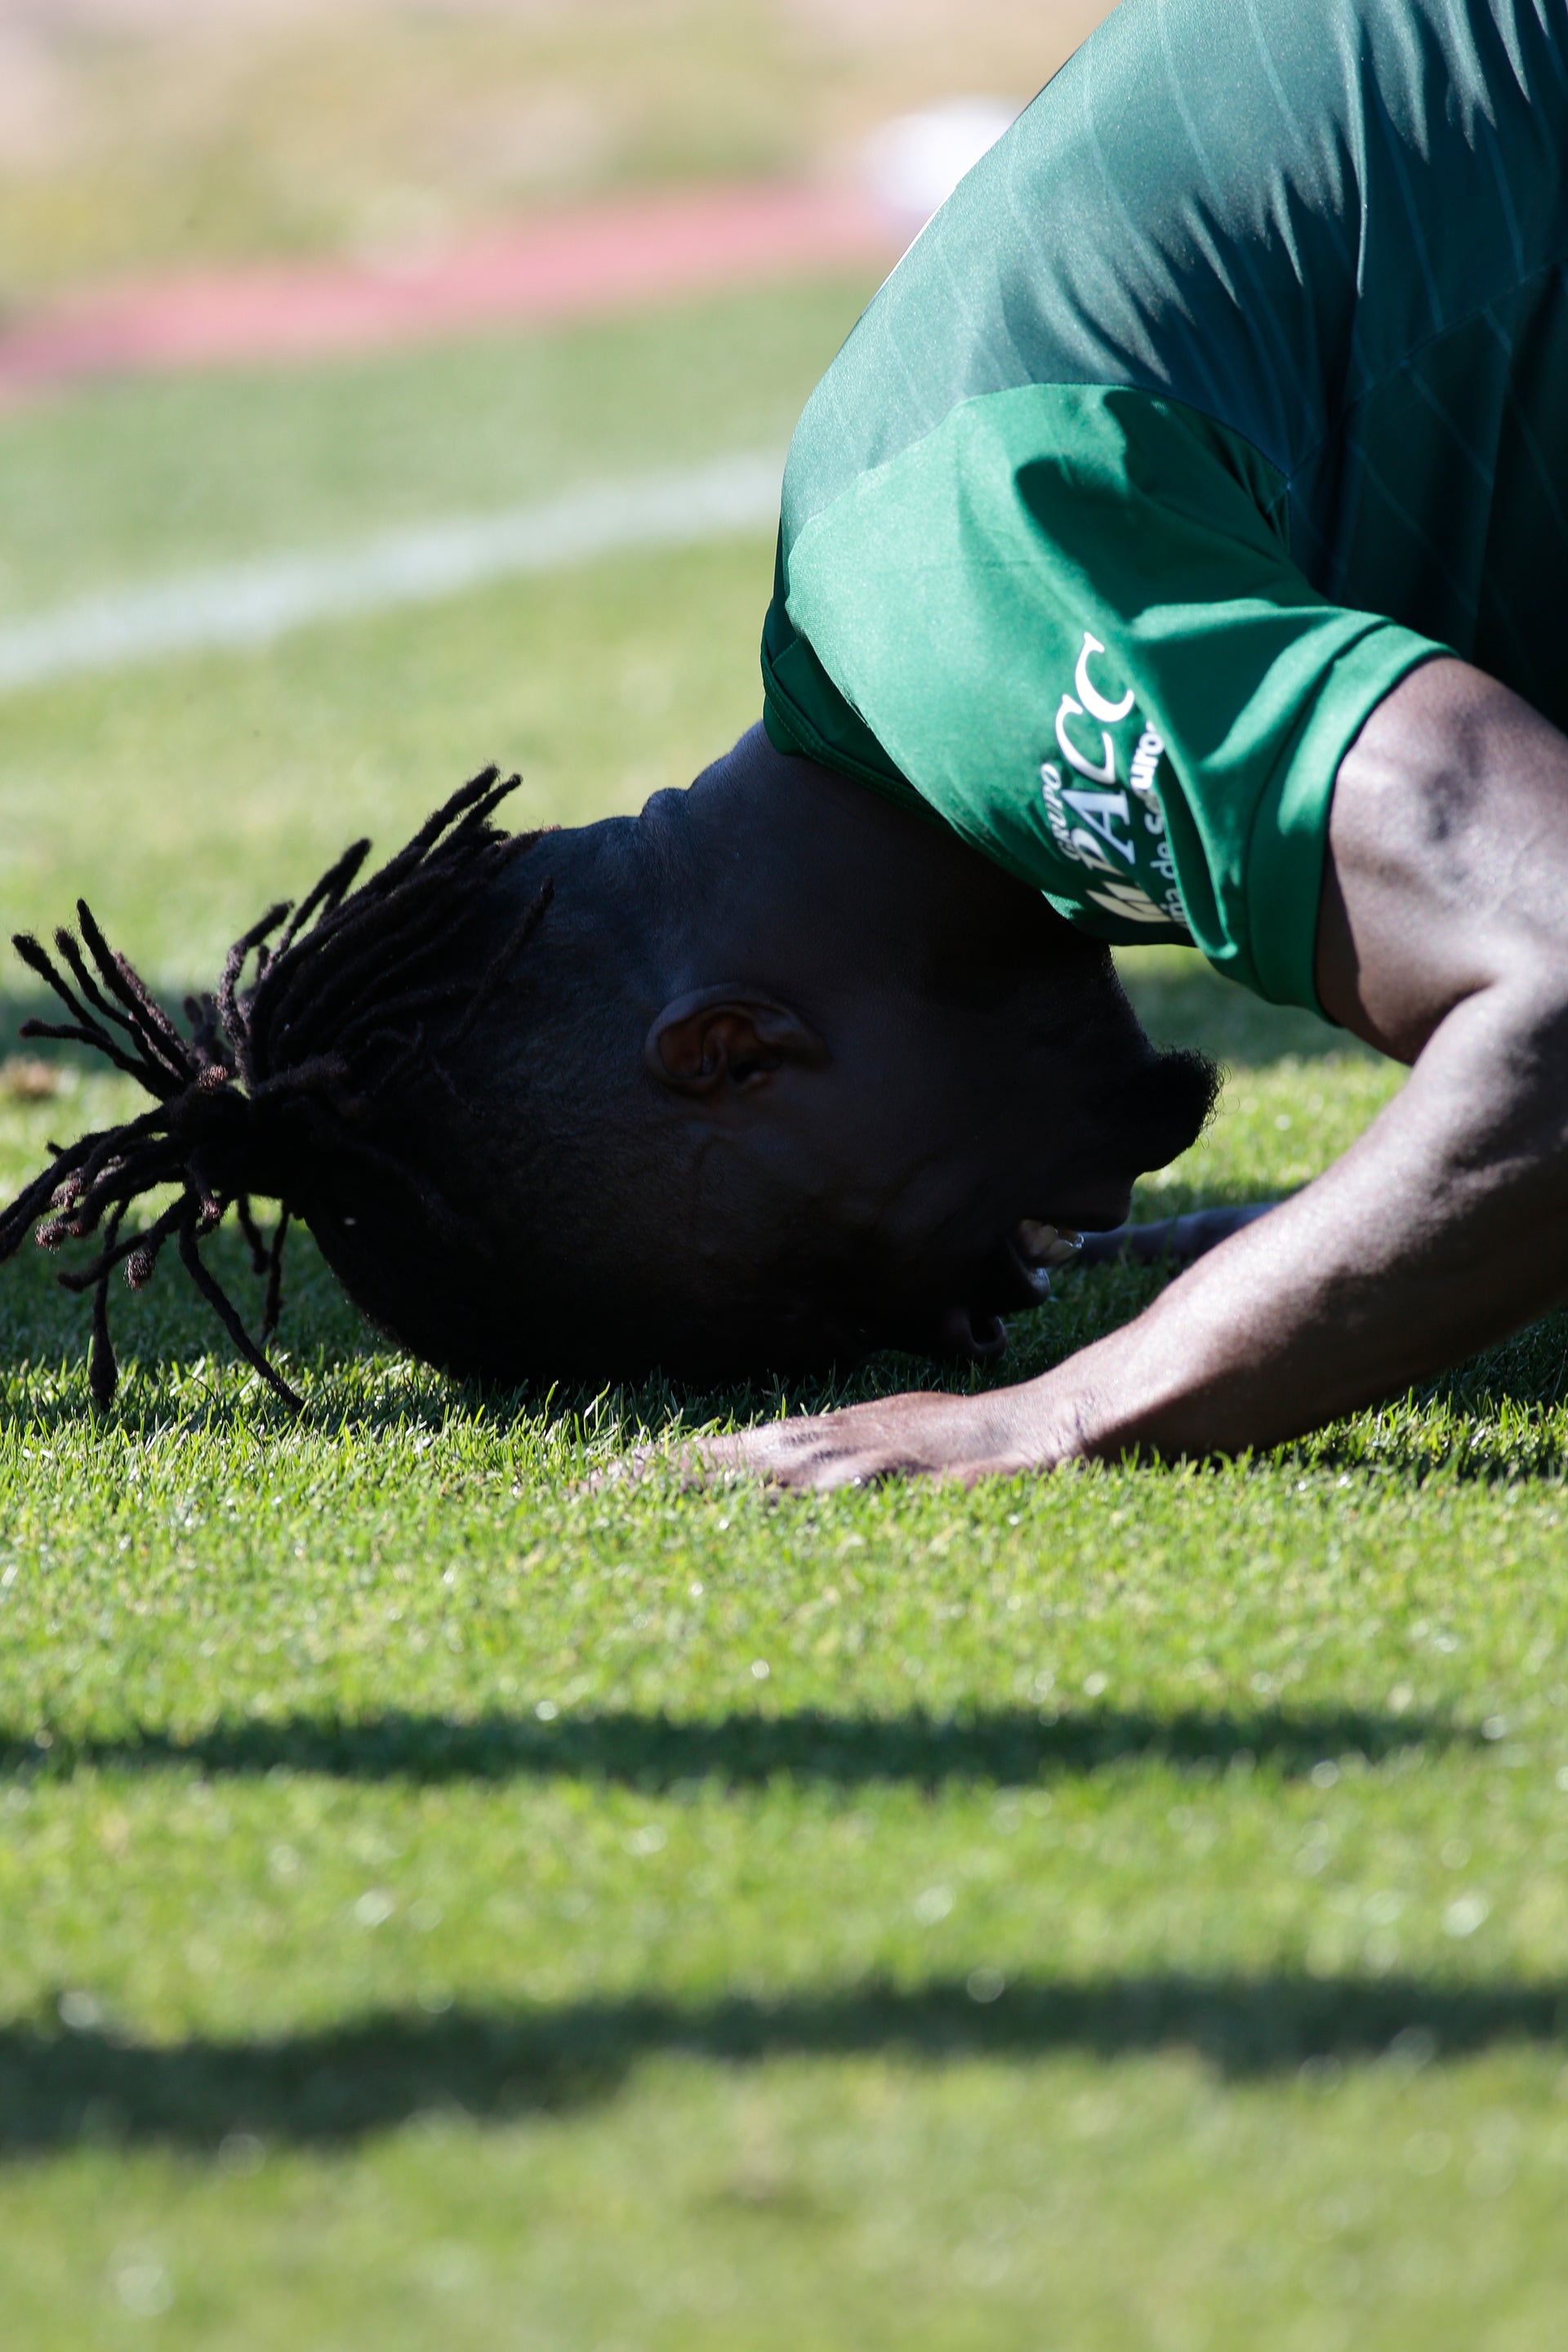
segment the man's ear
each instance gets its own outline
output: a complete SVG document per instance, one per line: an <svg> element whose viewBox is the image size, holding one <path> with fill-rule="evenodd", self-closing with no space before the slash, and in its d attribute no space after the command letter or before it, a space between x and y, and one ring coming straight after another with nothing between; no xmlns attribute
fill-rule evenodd
<svg viewBox="0 0 1568 2352"><path fill-rule="evenodd" d="M831 1058L820 1035L793 1009L742 984L725 984L689 993L668 1003L651 1025L644 1047L648 1069L664 1085L682 1093L710 1096L732 1089L758 1090L783 1066L820 1067Z"/></svg>

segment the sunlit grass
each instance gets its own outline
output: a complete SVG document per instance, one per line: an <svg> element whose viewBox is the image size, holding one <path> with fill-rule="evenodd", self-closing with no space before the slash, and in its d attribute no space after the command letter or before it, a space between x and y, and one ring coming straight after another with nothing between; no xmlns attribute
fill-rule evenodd
<svg viewBox="0 0 1568 2352"><path fill-rule="evenodd" d="M108 1420L87 1403L83 1313L32 1250L0 1280L0 2267L6 2347L1074 2347L1074 2352L1557 2352L1568 2279L1568 1587L1563 1570L1568 1323L1555 1318L1451 1378L1264 1460L801 1499L599 1479L633 1441L932 1374L889 1359L822 1392L479 1395L399 1359L361 1324L297 1235L279 1345L307 1412L288 1423L173 1269L113 1307L125 1378ZM452 780L491 753L527 768L526 819L579 818L684 777L755 713L754 641L769 565L763 542L616 564L291 642L266 659L186 662L6 702L3 892L11 921L65 912L77 886L164 983L209 978L226 939L363 825L389 845ZM1233 1068L1220 1118L1139 1209L1261 1196L1308 1180L1373 1116L1400 1075L1311 1021L1256 1007L1188 961L1130 959L1131 985L1155 1032L1207 1045ZM250 513L213 388L163 410L86 404L56 422L58 474L82 450L81 532L115 555L156 545L93 436L184 433L207 545ZM0 1184L9 1192L56 1134L117 1115L121 1085L60 1063L0 1100ZM1115 1269L1065 1277L1055 1303L1016 1325L1011 1370L1027 1372L1135 1311L1158 1277ZM447 379L415 372L289 395L324 453L401 397L414 449L437 446ZM530 432L586 467L571 414L583 372L534 357ZM779 331L778 373L807 372L826 339L826 299ZM639 430L629 410L593 432L652 464L692 425ZM417 473L401 458L333 513L351 521ZM732 377L730 421L762 430L773 390ZM215 1259L248 1309L256 1286L230 1232ZM236 446L263 425L237 387Z"/></svg>

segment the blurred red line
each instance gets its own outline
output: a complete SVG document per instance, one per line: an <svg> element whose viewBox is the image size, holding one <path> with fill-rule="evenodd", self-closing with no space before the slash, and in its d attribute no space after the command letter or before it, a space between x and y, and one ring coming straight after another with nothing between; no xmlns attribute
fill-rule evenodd
<svg viewBox="0 0 1568 2352"><path fill-rule="evenodd" d="M884 214L854 186L733 185L598 204L404 263L337 262L293 267L265 265L121 283L62 300L0 333L0 400L8 403L91 377L305 359L417 342L489 325L543 324L608 315L675 297L761 282L815 268L888 266L902 241Z"/></svg>

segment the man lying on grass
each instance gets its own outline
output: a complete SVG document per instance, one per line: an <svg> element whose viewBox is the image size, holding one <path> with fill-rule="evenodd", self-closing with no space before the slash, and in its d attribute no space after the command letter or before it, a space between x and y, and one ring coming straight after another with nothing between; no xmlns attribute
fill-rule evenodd
<svg viewBox="0 0 1568 2352"><path fill-rule="evenodd" d="M121 1259L134 1286L172 1240L254 1360L263 1360L198 1255L227 1202L266 1193L307 1221L353 1297L398 1339L454 1371L511 1379L801 1368L890 1343L974 1360L1000 1351L1003 1315L1040 1297L1068 1229L1115 1227L1135 1177L1184 1150L1208 1116L1214 1078L1199 1057L1154 1054L1114 981L1110 942L1179 940L1262 997L1311 1007L1415 1068L1408 1087L1327 1176L1201 1258L1134 1321L1029 1384L973 1396L916 1394L763 1429L710 1452L812 1486L909 1469L968 1476L1140 1448L1202 1452L1269 1443L1400 1389L1513 1328L1568 1291L1568 48L1561 0L1127 0L939 214L881 292L806 408L786 472L776 592L763 634L765 720L687 793L658 794L637 819L508 841L489 823L502 788L481 778L368 885L344 862L281 931L278 909L245 938L188 1038L165 1021L94 930L28 961L73 1001L69 1028L134 1068L158 1104L138 1123L70 1147L8 1213L0 1244L95 1234L95 1391L111 1389L105 1286ZM144 1234L120 1232L133 1197L172 1181L178 1193Z"/></svg>

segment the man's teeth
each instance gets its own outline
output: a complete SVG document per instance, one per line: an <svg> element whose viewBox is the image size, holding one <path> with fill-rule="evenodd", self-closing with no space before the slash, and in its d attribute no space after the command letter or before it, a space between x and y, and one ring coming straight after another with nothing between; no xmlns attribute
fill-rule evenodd
<svg viewBox="0 0 1568 2352"><path fill-rule="evenodd" d="M1076 1232L1030 1219L1022 1219L1016 1229L1016 1243L1021 1256L1031 1265L1056 1267L1064 1265L1073 1257L1081 1246L1081 1235Z"/></svg>

